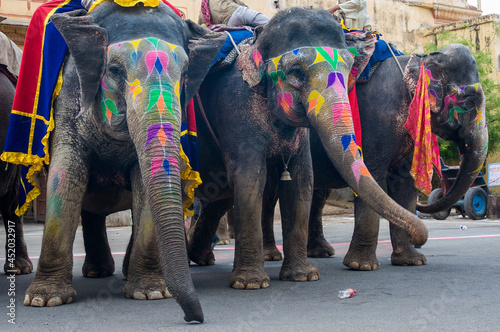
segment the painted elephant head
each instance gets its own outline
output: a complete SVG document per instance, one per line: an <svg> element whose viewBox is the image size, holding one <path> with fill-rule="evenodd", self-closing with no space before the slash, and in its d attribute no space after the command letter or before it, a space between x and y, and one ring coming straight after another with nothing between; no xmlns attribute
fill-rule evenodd
<svg viewBox="0 0 500 332"><path fill-rule="evenodd" d="M203 313L192 283L187 259L183 220L181 174L187 168L180 149L180 129L185 105L193 96L226 38L220 34L215 34L189 21L184 21L160 1L159 7L146 9L142 4L131 7L121 7L112 2L103 2L88 13L81 11L51 16L53 22L67 42L73 63L69 62L64 71L76 68L81 92L81 114L91 114L98 128L113 141L135 146L135 153L130 158L137 158L145 190L151 209L160 251L160 259L167 287L185 312L185 321L203 321Z"/></svg>
<svg viewBox="0 0 500 332"><path fill-rule="evenodd" d="M263 89L267 95L268 105L284 123L295 126L311 126L315 128L329 157L344 179L360 197L382 215L407 231L415 244L425 242L427 238L427 229L417 218L391 200L376 183L365 166L355 137L348 95L349 73L361 72L362 68L352 67L354 60L353 54L367 53L373 46L373 42L357 43L357 49L348 50L342 28L327 11L319 10L306 10L298 8L290 8L279 13L263 28L257 30L254 44L250 52L250 61L258 74L246 80L257 89ZM365 61L356 61L359 65Z"/></svg>
<svg viewBox="0 0 500 332"><path fill-rule="evenodd" d="M479 79L476 61L469 50L464 45L454 44L423 57L412 57L405 71L405 79L410 88L415 86L419 76L420 61L423 61L428 79L431 111L431 124L432 132L446 140L450 140L456 143L461 153L461 159L460 169L451 189L443 198L427 206L418 205L418 210L427 213L433 213L441 211L450 207L463 196L474 180L481 169L486 158L488 142L488 134L485 117L485 97Z"/></svg>

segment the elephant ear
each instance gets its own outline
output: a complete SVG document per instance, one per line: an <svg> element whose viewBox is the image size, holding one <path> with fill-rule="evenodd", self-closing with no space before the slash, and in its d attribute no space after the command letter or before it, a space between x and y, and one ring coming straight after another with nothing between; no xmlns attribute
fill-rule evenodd
<svg viewBox="0 0 500 332"><path fill-rule="evenodd" d="M354 57L354 63L349 76L348 91L351 91L356 81L359 77L364 69L367 65L375 49L375 45L378 39L371 32L367 32L364 34L359 35L349 34L345 34L346 42L349 50Z"/></svg>
<svg viewBox="0 0 500 332"><path fill-rule="evenodd" d="M213 61L222 47L227 38L226 34L212 31L199 25L188 19L189 20L185 20L186 30L189 39L189 43L188 47L189 51L189 63L187 73L184 79L184 101L186 105L191 100L210 69Z"/></svg>
<svg viewBox="0 0 500 332"><path fill-rule="evenodd" d="M421 59L427 55L412 54L404 70L403 79L408 89L413 93L416 89L417 83L419 78L420 68Z"/></svg>
<svg viewBox="0 0 500 332"><path fill-rule="evenodd" d="M106 52L108 44L108 38L106 30L100 27L93 22L93 18L87 14L86 10L77 10L75 11L52 15L51 20L66 41L71 55L74 59L76 68L80 83L82 112L90 108L95 100L106 66Z"/></svg>
<svg viewBox="0 0 500 332"><path fill-rule="evenodd" d="M237 59L238 63L238 67L242 74L243 80L247 82L252 89L256 89L259 87L264 87L264 84L260 84L265 82L266 74L266 70L267 66L263 61L262 57L259 51L256 46L250 45L244 45L240 48L241 52ZM262 90L261 93L265 93Z"/></svg>
<svg viewBox="0 0 500 332"><path fill-rule="evenodd" d="M444 73L442 69L444 66L443 64L449 61L449 56L441 52L432 52L425 58L424 62L426 74L428 78L429 85L428 86L430 105L431 111L435 113L440 112L443 105L445 94L445 77Z"/></svg>
<svg viewBox="0 0 500 332"><path fill-rule="evenodd" d="M420 73L420 64L423 60L425 69L425 74L429 78L428 83L429 81L428 89L429 93L430 107L432 112L436 113L440 111L443 103L444 93L444 79L443 72L440 65L436 61L436 56L442 53L434 52L428 55L424 54L413 54L405 68L404 77L404 81L410 92L415 92Z"/></svg>
<svg viewBox="0 0 500 332"><path fill-rule="evenodd" d="M259 44L255 42L259 39L259 38L264 30L264 26L257 26L254 31L254 35L252 45L249 44L241 46L241 53L238 57L238 67L242 74L244 80L249 84L250 88L256 89L259 85L261 87L265 86L262 84L265 80L267 67L257 46ZM264 94L264 91L259 92Z"/></svg>

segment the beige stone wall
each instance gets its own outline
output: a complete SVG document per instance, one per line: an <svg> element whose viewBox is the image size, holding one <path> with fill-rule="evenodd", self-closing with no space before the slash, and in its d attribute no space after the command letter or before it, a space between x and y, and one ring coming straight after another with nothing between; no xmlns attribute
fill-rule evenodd
<svg viewBox="0 0 500 332"><path fill-rule="evenodd" d="M0 0L0 14L7 16L9 20L21 21L28 22L36 8L43 3L47 2L47 0Z"/></svg>
<svg viewBox="0 0 500 332"><path fill-rule="evenodd" d="M413 1L409 0L405 1L399 0L370 0L368 3L368 8L374 29L382 34L384 40L389 41L396 45L400 50L408 52L423 52L423 29L432 27L441 21L460 20L474 16L480 15L480 11L466 9L466 0L425 0ZM305 7L322 8L326 9L336 4L337 0L280 0L281 7L284 8L294 6Z"/></svg>
<svg viewBox="0 0 500 332"><path fill-rule="evenodd" d="M489 76L497 82L500 82L500 35L496 32L496 27L500 27L500 15L494 14L485 16L456 23L448 24L424 30L424 44L429 43L435 43L438 47L440 47L437 36L440 32L449 31L476 44L476 45L480 50L488 52L492 54L494 65L494 72Z"/></svg>

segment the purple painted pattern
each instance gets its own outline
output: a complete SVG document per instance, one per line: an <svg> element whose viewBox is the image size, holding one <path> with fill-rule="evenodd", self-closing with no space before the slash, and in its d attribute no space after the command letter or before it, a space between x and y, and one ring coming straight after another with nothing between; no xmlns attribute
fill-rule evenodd
<svg viewBox="0 0 500 332"><path fill-rule="evenodd" d="M155 38L147 38L117 43L109 46L108 57L117 61L127 70L128 88L125 96L141 115L141 122L147 126L144 150L153 149L156 156L151 163L151 177L156 176L161 169L168 175L172 175L174 168L179 174L180 146L180 84L182 68L187 61L187 56L182 48ZM118 86L112 82L112 78L106 76L103 80L101 86L101 93L103 97L102 108L105 121L111 123L112 115L121 115L116 106L117 94L110 86ZM159 156L158 151L162 151Z"/></svg>

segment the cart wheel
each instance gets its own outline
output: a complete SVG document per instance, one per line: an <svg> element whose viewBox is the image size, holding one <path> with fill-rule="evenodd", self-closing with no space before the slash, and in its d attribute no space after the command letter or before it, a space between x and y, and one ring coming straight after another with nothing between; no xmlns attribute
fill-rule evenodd
<svg viewBox="0 0 500 332"><path fill-rule="evenodd" d="M475 187L469 189L466 193L464 199L464 208L467 215L473 220L477 220L485 218L487 211L487 195L485 191L480 187Z"/></svg>
<svg viewBox="0 0 500 332"><path fill-rule="evenodd" d="M431 204L437 201L443 197L441 188L438 188L433 190L430 194L428 198L428 204ZM451 207L447 209L436 213L432 213L431 215L434 219L441 220L445 220L449 215L451 211Z"/></svg>

